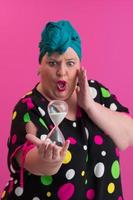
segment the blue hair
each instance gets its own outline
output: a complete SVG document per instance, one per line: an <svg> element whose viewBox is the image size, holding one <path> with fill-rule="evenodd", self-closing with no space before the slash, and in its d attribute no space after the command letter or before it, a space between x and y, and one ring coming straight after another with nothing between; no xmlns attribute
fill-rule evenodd
<svg viewBox="0 0 133 200"><path fill-rule="evenodd" d="M40 52L39 59L39 63L41 63L42 59L42 58L47 51L50 56L53 52L57 52L61 54L65 52L69 46L70 47L73 48L77 54L81 61L81 41L78 33L77 32L70 23L69 21L61 20L57 22L48 22L42 32L41 36L41 40L39 44Z"/></svg>

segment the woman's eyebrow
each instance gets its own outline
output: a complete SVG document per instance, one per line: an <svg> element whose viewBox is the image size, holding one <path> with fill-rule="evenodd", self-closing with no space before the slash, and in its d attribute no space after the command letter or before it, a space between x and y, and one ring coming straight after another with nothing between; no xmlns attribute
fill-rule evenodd
<svg viewBox="0 0 133 200"><path fill-rule="evenodd" d="M52 60L53 61L60 62L62 60L59 58L48 57L47 60ZM79 59L75 58L65 58L66 61L77 61Z"/></svg>
<svg viewBox="0 0 133 200"><path fill-rule="evenodd" d="M69 61L70 60L75 60L76 62L77 58L69 58L67 59L68 58L64 59Z"/></svg>

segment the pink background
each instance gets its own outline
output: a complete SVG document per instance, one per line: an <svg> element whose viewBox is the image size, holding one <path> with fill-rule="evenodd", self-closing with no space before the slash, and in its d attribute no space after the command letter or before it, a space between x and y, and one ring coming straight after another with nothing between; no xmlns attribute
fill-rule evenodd
<svg viewBox="0 0 133 200"><path fill-rule="evenodd" d="M69 19L78 31L81 37L83 46L83 65L87 68L88 78L93 78L98 80L107 86L117 96L121 103L127 106L133 115L133 108L132 104L133 96L132 90L133 86L133 80L132 76L133 70L133 54L133 0L81 0L83 1L69 0L65 1L61 0L46 0L22 0L24 1L16 0L0 0L0 93L1 91L0 100L0 191L2 190L7 181L9 176L6 162L7 152L6 142L9 133L11 118L11 114L13 107L20 97L32 88L38 80L37 74L38 64L38 43L40 39L40 34L45 23L50 20ZM133 152L133 148L130 148L121 153L122 180L125 200L132 200L133 198L132 190L133 168L132 158Z"/></svg>

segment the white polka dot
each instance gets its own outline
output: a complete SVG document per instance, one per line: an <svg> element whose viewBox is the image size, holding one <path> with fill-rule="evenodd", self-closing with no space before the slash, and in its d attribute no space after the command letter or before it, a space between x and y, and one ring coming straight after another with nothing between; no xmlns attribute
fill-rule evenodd
<svg viewBox="0 0 133 200"><path fill-rule="evenodd" d="M95 98L97 95L97 90L93 87L89 87L90 91L90 93L93 99L95 99Z"/></svg>
<svg viewBox="0 0 133 200"><path fill-rule="evenodd" d="M102 151L101 154L102 156L106 156L106 151Z"/></svg>
<svg viewBox="0 0 133 200"><path fill-rule="evenodd" d="M89 137L89 132L87 128L85 126L85 131L87 139L88 141Z"/></svg>
<svg viewBox="0 0 133 200"><path fill-rule="evenodd" d="M9 177L11 178L8 180L13 181L13 177Z"/></svg>
<svg viewBox="0 0 133 200"><path fill-rule="evenodd" d="M87 145L84 145L83 148L85 150L87 150Z"/></svg>
<svg viewBox="0 0 133 200"><path fill-rule="evenodd" d="M17 196L21 196L23 193L23 188L21 187L17 187L15 190L16 197Z"/></svg>
<svg viewBox="0 0 133 200"><path fill-rule="evenodd" d="M9 181L8 181L5 186L6 188L9 184Z"/></svg>
<svg viewBox="0 0 133 200"><path fill-rule="evenodd" d="M91 84L92 83L96 82L94 80L90 80Z"/></svg>
<svg viewBox="0 0 133 200"><path fill-rule="evenodd" d="M45 116L45 111L40 107L38 107L38 109L42 116Z"/></svg>
<svg viewBox="0 0 133 200"><path fill-rule="evenodd" d="M75 176L75 170L71 169L69 169L66 173L66 177L69 181L70 180Z"/></svg>
<svg viewBox="0 0 133 200"><path fill-rule="evenodd" d="M117 109L117 107L115 103L111 103L110 108L112 111L116 111Z"/></svg>
<svg viewBox="0 0 133 200"><path fill-rule="evenodd" d="M42 134L40 137L41 140L45 140L47 136L46 134Z"/></svg>
<svg viewBox="0 0 133 200"><path fill-rule="evenodd" d="M35 197L31 200L41 200L39 199L41 198Z"/></svg>
<svg viewBox="0 0 133 200"><path fill-rule="evenodd" d="M94 173L97 178L99 178L103 176L104 175L105 167L103 163L100 162L96 164L94 168Z"/></svg>
<svg viewBox="0 0 133 200"><path fill-rule="evenodd" d="M72 126L73 124L73 127L75 127L77 126L76 122L73 122Z"/></svg>
<svg viewBox="0 0 133 200"><path fill-rule="evenodd" d="M16 179L14 182L14 184L17 184L18 180Z"/></svg>
<svg viewBox="0 0 133 200"><path fill-rule="evenodd" d="M10 169L12 173L16 173L15 169L13 167L11 163L10 168Z"/></svg>

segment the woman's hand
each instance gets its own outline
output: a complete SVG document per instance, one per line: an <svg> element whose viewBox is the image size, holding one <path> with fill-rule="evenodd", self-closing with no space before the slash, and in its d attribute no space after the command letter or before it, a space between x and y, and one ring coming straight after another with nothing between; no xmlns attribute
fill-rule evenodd
<svg viewBox="0 0 133 200"><path fill-rule="evenodd" d="M42 174L47 175L52 175L57 173L61 166L65 158L67 150L68 150L69 146L69 140L66 140L63 146L61 147L55 144L57 143L53 142L53 144L49 138L48 138L44 140L43 141L38 138L35 136L31 134L27 134L26 137L27 139L37 146L38 155L44 164L44 166L42 166Z"/></svg>
<svg viewBox="0 0 133 200"><path fill-rule="evenodd" d="M88 83L87 78L86 72L83 68L79 68L81 69L78 72L78 81L79 85L77 87L77 93L78 101L78 105L86 111L87 111L93 102L94 102L91 96Z"/></svg>

